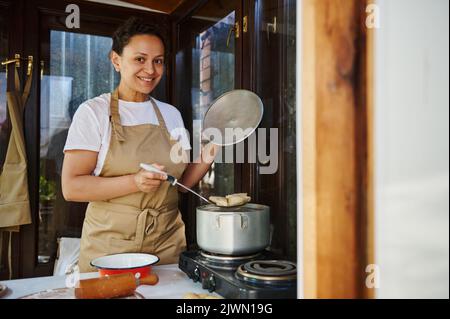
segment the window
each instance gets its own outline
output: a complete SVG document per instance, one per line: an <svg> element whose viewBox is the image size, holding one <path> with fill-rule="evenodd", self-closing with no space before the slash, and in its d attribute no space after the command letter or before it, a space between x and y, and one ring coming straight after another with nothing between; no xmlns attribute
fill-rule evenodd
<svg viewBox="0 0 450 319"><path fill-rule="evenodd" d="M55 258L57 239L62 236L70 237L74 236L79 237L81 233L82 219L78 214L84 213L84 209L75 209L82 204L66 202L62 195L60 178L64 154L63 150L72 118L80 104L89 99L104 93L112 91L119 83L119 75L114 70L108 57L112 43L111 38L86 34L81 34L51 30L50 35L50 58L49 73L41 77L41 118L39 200L39 227L38 262L46 263Z"/></svg>

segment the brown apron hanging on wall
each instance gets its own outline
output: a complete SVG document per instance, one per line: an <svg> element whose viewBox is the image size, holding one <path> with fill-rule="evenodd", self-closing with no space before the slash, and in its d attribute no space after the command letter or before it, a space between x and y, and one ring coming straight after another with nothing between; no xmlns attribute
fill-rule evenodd
<svg viewBox="0 0 450 319"><path fill-rule="evenodd" d="M9 265L9 275L12 276L11 269L11 242L12 232L18 232L20 225L31 224L31 216L29 200L27 172L27 164L23 120L23 116L26 102L30 91L32 79L32 64L28 71L29 74L25 85L24 92L20 92L21 87L17 67L15 71L14 91L7 92L7 104L12 127L11 133L4 164L1 169L0 178L0 238L3 238L3 232L10 232L9 237L9 249L8 253ZM0 247L0 256L2 255L1 246Z"/></svg>

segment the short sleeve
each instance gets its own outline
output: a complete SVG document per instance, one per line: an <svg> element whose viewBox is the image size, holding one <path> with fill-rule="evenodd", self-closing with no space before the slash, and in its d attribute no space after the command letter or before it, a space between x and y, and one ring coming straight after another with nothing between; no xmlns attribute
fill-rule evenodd
<svg viewBox="0 0 450 319"><path fill-rule="evenodd" d="M180 113L178 113L177 122L177 127L172 133L171 131L171 135L176 137L176 138L180 143L184 151L185 150L190 150L191 148L189 136L189 133L185 127Z"/></svg>
<svg viewBox="0 0 450 319"><path fill-rule="evenodd" d="M77 110L73 118L68 134L64 150L64 152L68 150L86 150L98 152L100 151L102 137L99 120L97 118L93 110L86 104L82 104Z"/></svg>

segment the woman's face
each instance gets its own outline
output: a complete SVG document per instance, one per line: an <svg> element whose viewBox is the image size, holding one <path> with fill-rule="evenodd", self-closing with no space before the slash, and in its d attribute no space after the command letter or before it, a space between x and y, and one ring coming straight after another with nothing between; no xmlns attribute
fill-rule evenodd
<svg viewBox="0 0 450 319"><path fill-rule="evenodd" d="M160 81L164 71L164 46L162 42L157 36L151 35L134 35L130 41L124 48L121 56L113 51L111 59L116 70L120 71L121 77L121 84L123 84L129 89L138 93L147 94L151 93Z"/></svg>

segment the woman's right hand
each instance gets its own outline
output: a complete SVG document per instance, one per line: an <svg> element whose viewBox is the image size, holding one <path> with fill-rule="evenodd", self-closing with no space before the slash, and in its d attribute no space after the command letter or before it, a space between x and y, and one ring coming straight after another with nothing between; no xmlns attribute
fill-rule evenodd
<svg viewBox="0 0 450 319"><path fill-rule="evenodd" d="M146 170L142 169L134 175L134 180L137 187L141 192L149 193L157 191L160 186L167 178L167 176L163 174L151 172ZM156 164L151 164L160 170L164 172L164 166Z"/></svg>

